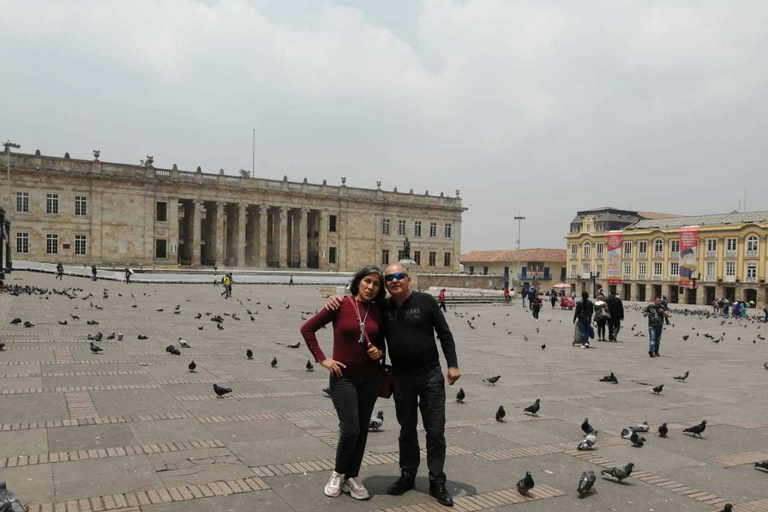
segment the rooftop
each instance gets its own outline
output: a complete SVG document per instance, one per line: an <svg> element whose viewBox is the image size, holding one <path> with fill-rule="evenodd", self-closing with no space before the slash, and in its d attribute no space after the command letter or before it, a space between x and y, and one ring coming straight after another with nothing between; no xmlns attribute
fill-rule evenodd
<svg viewBox="0 0 768 512"><path fill-rule="evenodd" d="M510 250L500 250L472 251L460 257L460 263L482 263L505 262L519 261L532 262L554 262L565 263L567 259L566 249L560 249L532 248L534 249Z"/></svg>
<svg viewBox="0 0 768 512"><path fill-rule="evenodd" d="M708 226L730 224L761 223L768 223L768 211L756 211L754 212L736 212L721 214L714 214L667 218L648 218L639 221L625 228L627 230L648 229L657 228L677 228L694 225L703 226Z"/></svg>

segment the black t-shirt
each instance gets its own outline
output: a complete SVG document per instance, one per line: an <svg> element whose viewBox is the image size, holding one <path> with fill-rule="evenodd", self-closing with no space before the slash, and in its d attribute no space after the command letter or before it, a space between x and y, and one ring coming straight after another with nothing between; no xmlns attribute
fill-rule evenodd
<svg viewBox="0 0 768 512"><path fill-rule="evenodd" d="M420 367L436 363L439 364L439 356L435 339L435 332L437 332L448 367L458 367L454 339L443 314L433 296L425 293L415 291L400 305L390 297L382 304L383 317L382 322L386 339L388 351L395 373L408 372Z"/></svg>

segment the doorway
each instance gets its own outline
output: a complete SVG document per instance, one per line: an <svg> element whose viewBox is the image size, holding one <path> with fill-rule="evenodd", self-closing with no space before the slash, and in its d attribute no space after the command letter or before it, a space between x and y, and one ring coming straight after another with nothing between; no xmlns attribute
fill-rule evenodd
<svg viewBox="0 0 768 512"><path fill-rule="evenodd" d="M638 301L643 302L647 300L646 297L646 285L644 284L638 284L638 295L637 299Z"/></svg>

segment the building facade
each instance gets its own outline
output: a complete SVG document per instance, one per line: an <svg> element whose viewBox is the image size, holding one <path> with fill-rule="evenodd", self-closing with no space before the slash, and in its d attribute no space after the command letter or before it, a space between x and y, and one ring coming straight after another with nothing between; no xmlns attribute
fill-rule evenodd
<svg viewBox="0 0 768 512"><path fill-rule="evenodd" d="M546 290L553 285L566 280L566 251L561 249L524 249L520 250L505 250L473 251L461 256L461 262L464 271L471 274L494 275L504 275L504 286L517 289L532 284L535 278L539 290Z"/></svg>
<svg viewBox="0 0 768 512"><path fill-rule="evenodd" d="M768 270L768 211L742 212L685 217L635 212L636 220L623 226L601 226L601 219L607 216L616 216L621 210L606 208L578 213L566 238L568 246L568 282L573 284L577 292L586 291L592 294L595 288L615 290L626 300L650 301L656 296L666 296L671 303L709 305L716 297L752 301L761 308L768 302L768 288L766 281Z"/></svg>
<svg viewBox="0 0 768 512"><path fill-rule="evenodd" d="M347 187L343 177L341 186L274 180L206 173L154 167L150 158L143 166L46 156L34 154L2 155L2 164L10 164L9 178L0 181L0 197L12 222L12 248L15 259L71 264L168 267L209 265L263 268L294 268L350 271L366 264L385 264L401 260L406 237L411 243L411 256L421 268L435 270L458 270L463 206L457 190L456 197L421 195L391 191Z"/></svg>

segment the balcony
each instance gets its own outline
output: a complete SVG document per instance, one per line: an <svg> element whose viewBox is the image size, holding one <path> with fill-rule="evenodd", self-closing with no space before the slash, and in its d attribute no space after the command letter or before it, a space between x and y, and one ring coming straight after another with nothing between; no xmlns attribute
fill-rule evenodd
<svg viewBox="0 0 768 512"><path fill-rule="evenodd" d="M670 252L670 259L679 259L680 255L679 251L674 251Z"/></svg>
<svg viewBox="0 0 768 512"><path fill-rule="evenodd" d="M653 276L653 280L655 281L659 281L663 279L663 276L660 274L654 274Z"/></svg>
<svg viewBox="0 0 768 512"><path fill-rule="evenodd" d="M715 250L707 250L705 256L707 258L717 258L717 251Z"/></svg>
<svg viewBox="0 0 768 512"><path fill-rule="evenodd" d="M757 281L757 277L755 276L747 276L744 281L747 283L756 283Z"/></svg>
<svg viewBox="0 0 768 512"><path fill-rule="evenodd" d="M663 259L663 252L654 252L653 255L653 259Z"/></svg>
<svg viewBox="0 0 768 512"><path fill-rule="evenodd" d="M704 281L708 282L712 282L716 281L716 276L713 274L707 274L704 280Z"/></svg>
<svg viewBox="0 0 768 512"><path fill-rule="evenodd" d="M646 260L647 258L647 253L645 252L641 252L639 253L638 254L638 260Z"/></svg>
<svg viewBox="0 0 768 512"><path fill-rule="evenodd" d="M518 274L517 277L520 281L531 281L535 278L536 278L540 281L548 281L552 280L552 275L538 275L534 276L533 274Z"/></svg>
<svg viewBox="0 0 768 512"><path fill-rule="evenodd" d="M726 275L723 280L724 282L728 282L731 283L736 281L736 276L734 275Z"/></svg>
<svg viewBox="0 0 768 512"><path fill-rule="evenodd" d="M638 274L638 280L645 280L647 276L646 274Z"/></svg>
<svg viewBox="0 0 768 512"><path fill-rule="evenodd" d="M745 254L746 257L749 258L757 258L758 256L758 250L747 250Z"/></svg>
<svg viewBox="0 0 768 512"><path fill-rule="evenodd" d="M728 258L734 258L737 256L737 252L734 248L734 250L726 250L725 253L725 257Z"/></svg>

